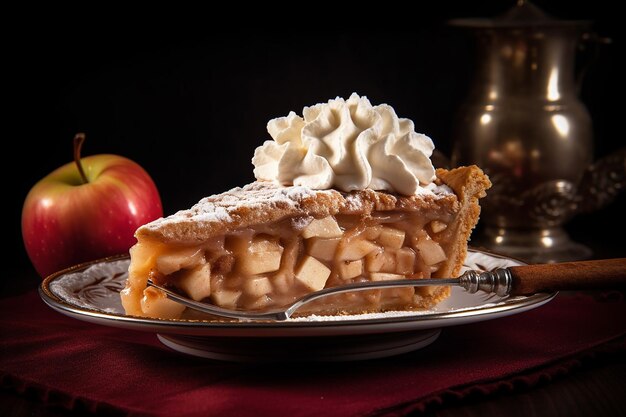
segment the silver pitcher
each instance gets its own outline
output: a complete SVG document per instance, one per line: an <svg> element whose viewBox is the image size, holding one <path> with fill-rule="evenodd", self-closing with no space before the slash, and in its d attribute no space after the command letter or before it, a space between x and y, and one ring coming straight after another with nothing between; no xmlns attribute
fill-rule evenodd
<svg viewBox="0 0 626 417"><path fill-rule="evenodd" d="M495 19L462 19L451 21L453 25L472 29L478 40L478 66L472 87L455 124L452 165L477 164L483 168L494 184L483 204L481 221L485 227L481 236L473 243L532 262L553 262L588 258L591 252L588 248L571 240L561 226L578 211L596 209L625 187L626 151L622 150L593 166L592 122L588 110L578 97L579 81L575 68L576 56L581 44L600 38L589 35L590 22L552 19L535 6L525 1L520 1L509 12Z"/></svg>

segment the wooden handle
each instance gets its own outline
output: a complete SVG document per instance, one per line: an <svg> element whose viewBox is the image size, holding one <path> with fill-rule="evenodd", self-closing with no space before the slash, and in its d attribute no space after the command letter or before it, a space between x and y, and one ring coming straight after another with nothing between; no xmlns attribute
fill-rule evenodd
<svg viewBox="0 0 626 417"><path fill-rule="evenodd" d="M511 295L527 295L539 292L552 292L560 290L611 289L626 286L626 258L617 258L614 259L547 264L517 266L508 268L513 276Z"/></svg>

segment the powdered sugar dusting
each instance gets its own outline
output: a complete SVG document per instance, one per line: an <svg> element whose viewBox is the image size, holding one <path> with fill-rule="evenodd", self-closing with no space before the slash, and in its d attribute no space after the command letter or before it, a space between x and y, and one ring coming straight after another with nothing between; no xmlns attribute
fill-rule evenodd
<svg viewBox="0 0 626 417"><path fill-rule="evenodd" d="M341 321L364 320L389 319L407 317L412 317L427 316L439 313L455 313L493 307L506 304L506 299L495 303L485 303L478 306L470 306L454 308L438 308L419 310L395 311L391 311L371 313L340 315L312 315L301 317L290 318L285 322L332 322Z"/></svg>
<svg viewBox="0 0 626 417"><path fill-rule="evenodd" d="M363 206L363 200L358 195L350 194L352 195L347 195L345 199L346 203L346 208L350 210L351 211L360 211Z"/></svg>
<svg viewBox="0 0 626 417"><path fill-rule="evenodd" d="M454 194L454 191L448 186L444 184L440 185L435 185L437 184L432 183L421 189L425 192L428 192L440 195L445 195Z"/></svg>
<svg viewBox="0 0 626 417"><path fill-rule="evenodd" d="M305 216L301 217L291 218L291 224L294 230L300 231L310 224L313 219L313 217L309 216Z"/></svg>
<svg viewBox="0 0 626 417"><path fill-rule="evenodd" d="M180 211L168 217L158 219L141 227L151 230L155 230L168 224L193 221L202 222L228 223L233 222L237 212L244 207L253 210L257 209L270 210L274 207L285 206L297 209L301 202L320 194L334 192L327 190L315 190L302 186L291 186L285 187L269 182L255 182L242 187L237 187L223 193L204 198L189 209Z"/></svg>
<svg viewBox="0 0 626 417"><path fill-rule="evenodd" d="M200 213L194 216L196 220L203 221L222 221L227 222L231 220L231 217L228 211L223 207L214 207L214 210L208 210Z"/></svg>
<svg viewBox="0 0 626 417"><path fill-rule="evenodd" d="M373 313L342 315L311 315L304 317L289 318L286 322L326 322L339 321L362 320L368 320L394 318L434 314L432 310L414 310L412 311L392 311Z"/></svg>
<svg viewBox="0 0 626 417"><path fill-rule="evenodd" d="M337 194L337 190L316 190L303 186L284 186L268 181L258 181L242 187L237 187L223 193L204 198L195 205L189 209L180 211L168 217L158 219L141 227L139 230L157 231L161 228L169 225L194 222L203 223L227 224L236 222L243 208L252 211L258 210L262 212L288 208L298 211L302 203L310 199L316 199L321 195ZM367 195L342 193L344 197L344 208L349 212L360 212L367 203ZM416 195L429 196L444 195L454 193L446 186L437 186L433 184L426 187L419 187ZM298 226L305 227L304 223Z"/></svg>

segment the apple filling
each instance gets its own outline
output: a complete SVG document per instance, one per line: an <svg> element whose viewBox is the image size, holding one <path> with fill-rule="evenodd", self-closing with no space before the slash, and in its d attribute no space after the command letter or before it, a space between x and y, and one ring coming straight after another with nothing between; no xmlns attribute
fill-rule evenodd
<svg viewBox="0 0 626 417"><path fill-rule="evenodd" d="M158 290L146 286L147 278L192 299L231 309L262 311L284 306L311 292L355 282L438 277L437 273L445 262L454 236L452 213L441 212L427 216L403 212L382 212L366 217L344 214L317 219L310 217L291 217L277 222L240 229L193 246L180 246L144 239L131 249L132 260L127 290L144 292L123 297L124 307L131 314L165 318L176 318L191 314L181 305L168 299ZM400 288L347 293L324 298L302 308L301 313L344 313L429 307L445 296L445 287Z"/></svg>

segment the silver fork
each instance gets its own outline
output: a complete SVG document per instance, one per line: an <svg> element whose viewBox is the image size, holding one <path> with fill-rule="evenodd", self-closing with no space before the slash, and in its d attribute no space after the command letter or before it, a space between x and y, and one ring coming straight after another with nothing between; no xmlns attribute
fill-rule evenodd
<svg viewBox="0 0 626 417"><path fill-rule="evenodd" d="M283 321L288 319L302 306L318 299L333 295L349 292L385 288L391 288L415 286L438 285L459 285L461 279L408 279L401 280L355 283L337 287L327 288L305 295L291 304L281 309L261 312L237 310L226 309L210 304L199 302L178 294L161 286L154 284L150 279L147 284L164 292L168 298L195 310L219 316L230 318L253 320L262 320Z"/></svg>
<svg viewBox="0 0 626 417"><path fill-rule="evenodd" d="M305 295L291 304L276 310L260 312L226 309L210 304L198 302L171 291L148 280L148 285L163 291L168 298L195 310L219 316L244 320L260 320L283 321L289 319L299 308L313 301L329 296L348 292L390 288L451 285L461 287L471 294L481 291L503 297L511 295L527 295L539 292L552 292L560 290L591 289L623 287L626 281L626 258L603 260L571 262L557 264L527 265L496 269L492 271L482 271L468 270L457 278L435 279L407 279L356 283L335 287L327 288Z"/></svg>

